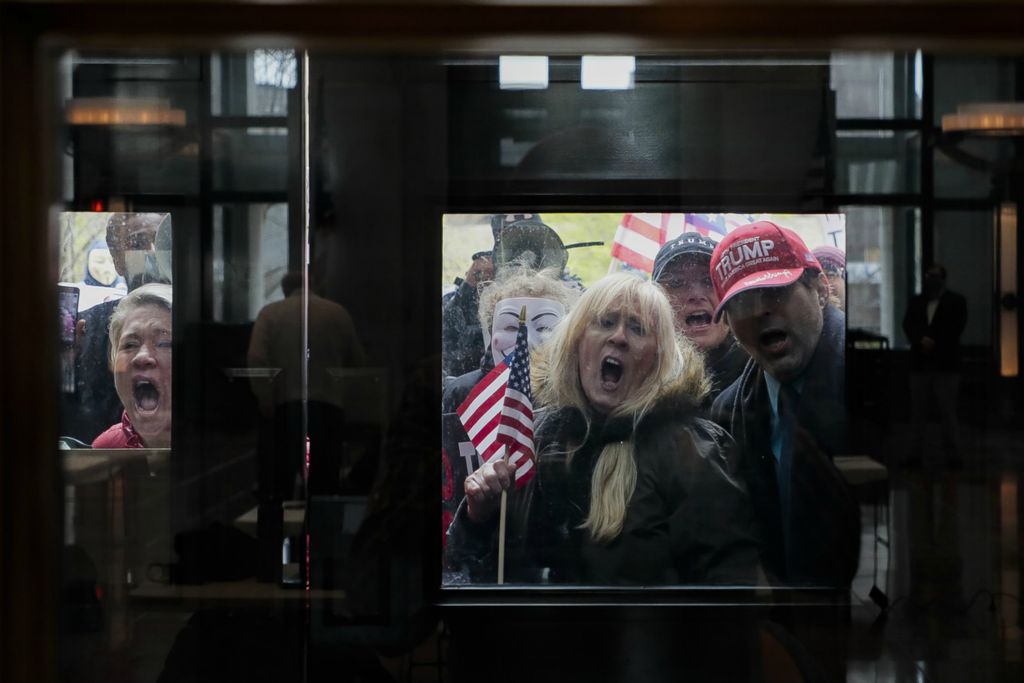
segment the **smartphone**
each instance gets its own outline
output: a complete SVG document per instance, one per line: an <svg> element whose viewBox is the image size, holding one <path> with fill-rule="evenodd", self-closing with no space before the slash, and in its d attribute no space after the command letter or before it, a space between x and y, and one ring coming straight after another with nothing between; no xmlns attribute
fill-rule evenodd
<svg viewBox="0 0 1024 683"><path fill-rule="evenodd" d="M78 288L73 286L59 285L59 313L61 342L64 349L72 348L75 344L80 292Z"/></svg>

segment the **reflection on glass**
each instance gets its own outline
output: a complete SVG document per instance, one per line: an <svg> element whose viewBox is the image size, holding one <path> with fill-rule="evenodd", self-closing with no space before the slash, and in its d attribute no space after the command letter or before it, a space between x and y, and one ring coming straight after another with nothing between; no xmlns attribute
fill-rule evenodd
<svg viewBox="0 0 1024 683"><path fill-rule="evenodd" d="M837 133L838 140L837 188L844 193L882 193L915 192L918 188L918 178L920 163L919 136L916 132L886 131L841 131Z"/></svg>
<svg viewBox="0 0 1024 683"><path fill-rule="evenodd" d="M216 53L211 58L211 106L213 114L219 116L287 116L289 91L296 87L298 79L298 65L295 51L288 49L258 49L248 53Z"/></svg>
<svg viewBox="0 0 1024 683"><path fill-rule="evenodd" d="M887 119L920 117L921 108L920 79L918 75L917 59L907 54L878 52L874 53L837 51L831 54L830 84L836 96L836 114L839 119L860 118Z"/></svg>
<svg viewBox="0 0 1024 683"><path fill-rule="evenodd" d="M212 133L213 189L225 191L275 191L283 193L287 190L288 166L288 131L284 128L265 128L252 127L241 129L216 128Z"/></svg>
<svg viewBox="0 0 1024 683"><path fill-rule="evenodd" d="M171 279L171 216L164 213L98 213L66 212L61 215L61 281L63 286L74 288L79 293L73 342L74 389L65 395L61 421L61 434L87 444L120 419L126 404L117 394L110 364L114 359L109 331L119 300L127 293L149 283L169 283ZM81 279L76 281L75 273L82 273Z"/></svg>
<svg viewBox="0 0 1024 683"><path fill-rule="evenodd" d="M218 204L213 207L213 233L211 261L213 281L213 317L215 321L227 323L252 322L264 306L285 296L280 287L281 279L288 267L290 242L287 204L246 203L242 204Z"/></svg>

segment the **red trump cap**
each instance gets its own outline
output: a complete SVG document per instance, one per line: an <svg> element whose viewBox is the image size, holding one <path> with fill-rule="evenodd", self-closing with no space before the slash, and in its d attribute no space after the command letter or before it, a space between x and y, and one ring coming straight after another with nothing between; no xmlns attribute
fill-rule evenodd
<svg viewBox="0 0 1024 683"><path fill-rule="evenodd" d="M712 255L710 265L711 277L720 301L714 312L714 320L718 321L727 302L740 293L753 289L785 286L797 281L808 267L821 271L821 266L811 251L797 233L768 221L760 221L737 228L727 235L717 246Z"/></svg>

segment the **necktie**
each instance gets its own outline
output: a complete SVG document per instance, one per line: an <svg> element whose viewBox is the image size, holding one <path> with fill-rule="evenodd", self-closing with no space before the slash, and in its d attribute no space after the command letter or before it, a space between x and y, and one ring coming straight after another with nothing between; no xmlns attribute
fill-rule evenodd
<svg viewBox="0 0 1024 683"><path fill-rule="evenodd" d="M788 532L790 509L790 493L793 441L793 436L800 395L792 384L781 384L778 399L778 426L780 437L780 450L779 457L776 467L776 475L778 487L782 520L783 534L788 537Z"/></svg>

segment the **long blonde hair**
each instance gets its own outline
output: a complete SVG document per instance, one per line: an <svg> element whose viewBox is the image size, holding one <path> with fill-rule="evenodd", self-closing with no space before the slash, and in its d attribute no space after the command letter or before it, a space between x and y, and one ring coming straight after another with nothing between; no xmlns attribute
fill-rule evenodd
<svg viewBox="0 0 1024 683"><path fill-rule="evenodd" d="M646 334L654 336L657 352L654 367L638 388L608 415L609 419L630 418L634 428L665 396L683 394L697 405L710 389L702 358L694 346L675 330L672 309L662 288L633 274L619 273L603 278L581 296L575 307L561 323L537 356L534 365L534 386L540 403L551 408L569 407L579 410L586 420L588 436L593 422L594 412L585 395L579 375L579 346L585 331L596 320L611 310L626 309L638 319ZM621 533L628 504L636 485L637 472L634 436L627 440L606 444L599 455L591 481L591 501L587 517L582 526L595 542L608 543ZM573 446L569 453L569 461L579 447L582 443Z"/></svg>

